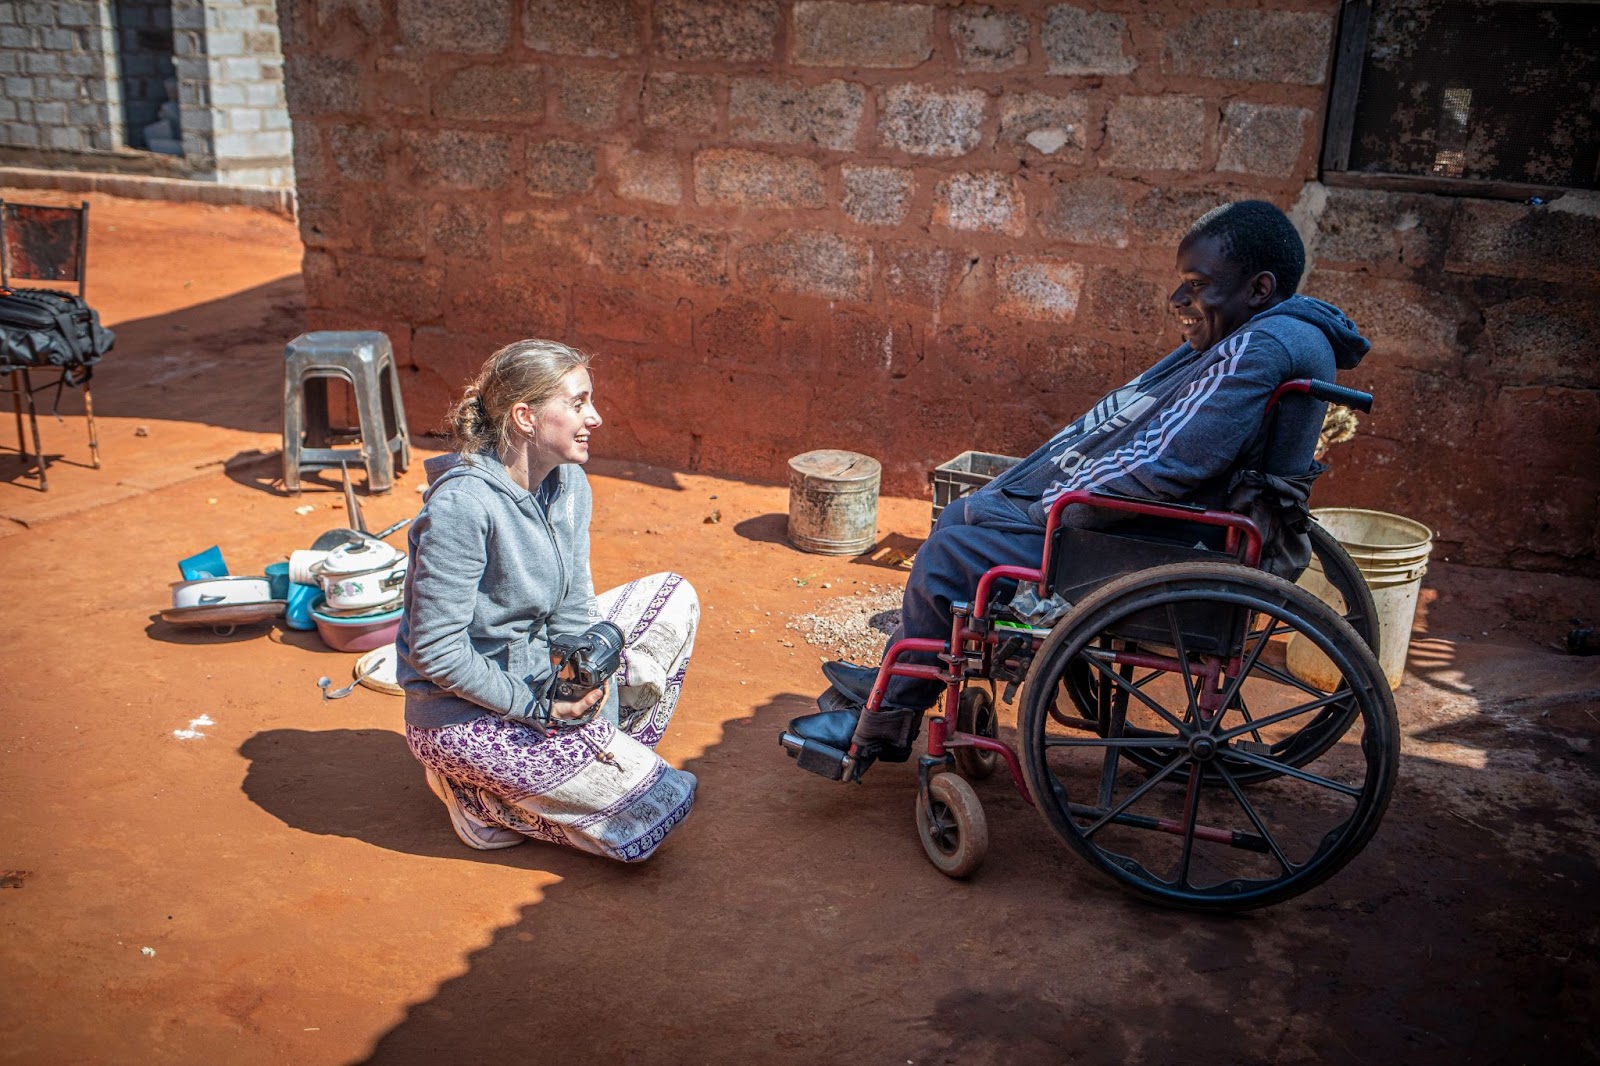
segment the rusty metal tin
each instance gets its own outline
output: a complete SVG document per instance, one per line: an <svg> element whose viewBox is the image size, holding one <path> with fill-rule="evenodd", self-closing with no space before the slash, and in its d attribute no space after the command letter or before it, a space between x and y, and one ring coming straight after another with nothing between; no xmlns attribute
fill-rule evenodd
<svg viewBox="0 0 1600 1066"><path fill-rule="evenodd" d="M875 543L881 467L876 459L854 452L826 449L799 454L789 461L789 511L787 537L794 546L808 552L835 555L862 554Z"/></svg>

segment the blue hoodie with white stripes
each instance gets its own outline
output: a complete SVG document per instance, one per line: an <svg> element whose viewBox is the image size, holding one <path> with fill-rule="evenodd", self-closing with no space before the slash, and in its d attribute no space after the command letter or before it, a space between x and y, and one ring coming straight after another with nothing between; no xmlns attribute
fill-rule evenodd
<svg viewBox="0 0 1600 1066"><path fill-rule="evenodd" d="M1096 489L1144 499L1214 503L1226 492L1226 480L1259 435L1269 395L1284 381L1307 377L1333 381L1335 368L1353 368L1371 347L1338 307L1297 294L1259 314L1207 351L1198 352L1185 343L1127 384L1113 391L1020 463L979 491L1001 493L1025 507L1032 522L1043 526L1051 502L1067 490ZM1316 418L1296 418L1290 441L1274 440L1274 450L1289 453L1289 464L1309 468L1320 427L1322 404L1315 404Z"/></svg>

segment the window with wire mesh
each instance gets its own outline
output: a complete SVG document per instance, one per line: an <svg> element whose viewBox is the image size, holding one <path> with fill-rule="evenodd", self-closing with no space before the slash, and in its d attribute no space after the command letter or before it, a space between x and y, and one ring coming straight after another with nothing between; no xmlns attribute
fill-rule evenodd
<svg viewBox="0 0 1600 1066"><path fill-rule="evenodd" d="M1350 172L1591 189L1600 187L1600 2L1538 3L1512 0L1347 0L1341 25L1340 59L1329 122L1330 146L1324 157L1325 168Z"/></svg>

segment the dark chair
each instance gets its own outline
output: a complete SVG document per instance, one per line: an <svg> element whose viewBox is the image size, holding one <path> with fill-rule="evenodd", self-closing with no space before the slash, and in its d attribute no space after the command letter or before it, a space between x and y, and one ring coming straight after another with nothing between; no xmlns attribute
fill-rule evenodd
<svg viewBox="0 0 1600 1066"><path fill-rule="evenodd" d="M84 201L76 207L14 203L0 200L0 287L10 287L16 279L49 283L76 283L79 298L84 296L86 285L86 259L89 203ZM26 405L34 458L38 465L41 492L48 489L46 467L36 416L35 393L54 387L59 391L67 381L68 370L62 367L11 367L11 391L18 436L18 452L28 458L22 413ZM101 465L90 389L86 380L82 386L92 464L97 469ZM46 374L56 370L56 377L34 384L34 371Z"/></svg>

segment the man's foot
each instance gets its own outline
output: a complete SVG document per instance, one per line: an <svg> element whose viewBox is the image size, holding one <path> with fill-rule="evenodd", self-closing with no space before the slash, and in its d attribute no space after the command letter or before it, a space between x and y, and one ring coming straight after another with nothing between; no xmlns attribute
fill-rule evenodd
<svg viewBox="0 0 1600 1066"><path fill-rule="evenodd" d="M848 709L826 710L794 718L789 725L789 732L802 740L815 742L843 753L848 751L860 711L859 707Z"/></svg>
<svg viewBox="0 0 1600 1066"><path fill-rule="evenodd" d="M478 850L497 850L523 843L527 838L522 834L510 829L490 825L466 810L450 785L430 767L425 767L425 776L428 786L446 807L455 833L464 844Z"/></svg>
<svg viewBox="0 0 1600 1066"><path fill-rule="evenodd" d="M833 687L845 695L850 697L859 705L865 706L878 675L878 668L859 665L842 660L834 660L823 663L822 671Z"/></svg>
<svg viewBox="0 0 1600 1066"><path fill-rule="evenodd" d="M863 705L837 689L831 689L818 699L819 712L794 718L790 723L789 732L796 737L847 753L854 742L857 746L858 763L863 767L872 761L905 762L910 758L913 743L920 731L922 712L905 708L883 708L862 720Z"/></svg>

